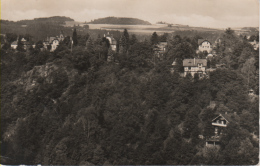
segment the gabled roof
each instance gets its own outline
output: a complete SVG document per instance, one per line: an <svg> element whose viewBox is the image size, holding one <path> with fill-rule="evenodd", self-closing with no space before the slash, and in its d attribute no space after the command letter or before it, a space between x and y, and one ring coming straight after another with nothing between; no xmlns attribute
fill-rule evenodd
<svg viewBox="0 0 260 166"><path fill-rule="evenodd" d="M218 118L220 117L224 118L227 122L228 124L229 122L229 120L227 120L231 118L228 116L224 116L226 115L219 114L217 117L212 120L213 121L214 121Z"/></svg>
<svg viewBox="0 0 260 166"><path fill-rule="evenodd" d="M161 46L166 46L167 44L167 42L159 42L158 45Z"/></svg>
<svg viewBox="0 0 260 166"><path fill-rule="evenodd" d="M208 43L213 44L213 42L207 39L198 39L198 45L200 45L205 41L210 42Z"/></svg>
<svg viewBox="0 0 260 166"><path fill-rule="evenodd" d="M192 67L198 66L198 64L202 64L203 67L206 67L207 65L207 60L205 59L197 59L193 58L195 59L184 59L183 62L183 66L187 66Z"/></svg>
<svg viewBox="0 0 260 166"><path fill-rule="evenodd" d="M30 41L26 41L22 43L25 45L31 45L33 43Z"/></svg>
<svg viewBox="0 0 260 166"><path fill-rule="evenodd" d="M50 42L50 45L51 43L52 45L55 40L59 42L60 41L56 38L54 39Z"/></svg>
<svg viewBox="0 0 260 166"><path fill-rule="evenodd" d="M15 41L10 44L12 45L18 45L18 43L19 42Z"/></svg>
<svg viewBox="0 0 260 166"><path fill-rule="evenodd" d="M59 40L55 37L50 37L49 40L50 45L53 41L54 40Z"/></svg>

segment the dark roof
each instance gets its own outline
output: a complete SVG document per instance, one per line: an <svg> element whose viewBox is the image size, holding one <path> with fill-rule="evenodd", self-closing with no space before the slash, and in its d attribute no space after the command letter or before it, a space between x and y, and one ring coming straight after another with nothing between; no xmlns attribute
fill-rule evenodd
<svg viewBox="0 0 260 166"><path fill-rule="evenodd" d="M225 114L225 116L221 114L220 113L217 117L212 120L213 121L220 117L224 118L229 124L230 118L230 117Z"/></svg>
<svg viewBox="0 0 260 166"><path fill-rule="evenodd" d="M207 41L211 44L215 43L210 40L206 39L198 39L198 45L200 45L205 41Z"/></svg>
<svg viewBox="0 0 260 166"><path fill-rule="evenodd" d="M167 42L159 42L158 45L161 46L166 46L167 44Z"/></svg>
<svg viewBox="0 0 260 166"><path fill-rule="evenodd" d="M59 40L55 37L50 37L49 39L49 43L53 43L51 42L56 39Z"/></svg>
<svg viewBox="0 0 260 166"><path fill-rule="evenodd" d="M18 45L18 43L19 42L15 41L10 44L12 45Z"/></svg>
<svg viewBox="0 0 260 166"><path fill-rule="evenodd" d="M28 41L23 42L24 45L30 45L34 42Z"/></svg>
<svg viewBox="0 0 260 166"><path fill-rule="evenodd" d="M56 39L59 43L59 40L57 38L53 39L50 43L51 44L53 44L53 43Z"/></svg>
<svg viewBox="0 0 260 166"><path fill-rule="evenodd" d="M205 59L197 59L193 58L195 59L184 59L183 62L183 66L191 66L189 67L195 66L193 67L198 66L199 63L203 65L203 67L206 67L207 65L207 60Z"/></svg>
<svg viewBox="0 0 260 166"><path fill-rule="evenodd" d="M239 120L239 116L234 112L235 113L230 113L220 114L215 118L211 121L213 121L219 117L220 116L221 116L225 119L230 123L230 122L234 122L238 120Z"/></svg>

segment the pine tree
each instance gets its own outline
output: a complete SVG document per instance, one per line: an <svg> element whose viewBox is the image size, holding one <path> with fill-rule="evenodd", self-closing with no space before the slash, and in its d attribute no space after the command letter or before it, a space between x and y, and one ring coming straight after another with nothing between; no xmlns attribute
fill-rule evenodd
<svg viewBox="0 0 260 166"><path fill-rule="evenodd" d="M73 34L72 41L73 39L73 45L76 46L77 46L78 43L77 36L76 28L75 27Z"/></svg>
<svg viewBox="0 0 260 166"><path fill-rule="evenodd" d="M90 52L93 52L93 47L94 49L93 42L93 41L91 37L89 37L86 43L87 50Z"/></svg>
<svg viewBox="0 0 260 166"><path fill-rule="evenodd" d="M120 54L125 53L126 53L127 49L126 47L127 47L126 43L126 39L124 35L122 36L121 36L119 44L119 52Z"/></svg>
<svg viewBox="0 0 260 166"><path fill-rule="evenodd" d="M130 45L133 45L138 42L138 41L135 34L134 33L131 37L130 41L129 42Z"/></svg>
<svg viewBox="0 0 260 166"><path fill-rule="evenodd" d="M159 38L156 32L155 31L152 35L151 40L151 44L153 45L158 44L159 40Z"/></svg>
<svg viewBox="0 0 260 166"><path fill-rule="evenodd" d="M21 38L23 37L19 36L17 46L16 50L17 49L19 51L25 51L24 48L22 41L21 43Z"/></svg>
<svg viewBox="0 0 260 166"><path fill-rule="evenodd" d="M129 35L127 29L124 29L124 30L123 34L125 38L126 44L127 50L129 46Z"/></svg>

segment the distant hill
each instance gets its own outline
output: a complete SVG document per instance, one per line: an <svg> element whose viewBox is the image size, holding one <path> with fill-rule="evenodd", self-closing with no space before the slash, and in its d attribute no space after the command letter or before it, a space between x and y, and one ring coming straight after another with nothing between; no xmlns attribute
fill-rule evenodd
<svg viewBox="0 0 260 166"><path fill-rule="evenodd" d="M119 17L104 17L106 18L101 18L93 20L94 21L88 22L91 24L110 24L127 25L151 25L151 23L150 22L135 18L131 18Z"/></svg>
<svg viewBox="0 0 260 166"><path fill-rule="evenodd" d="M72 35L71 29L69 28L64 28L65 23L69 21L74 21L74 20L68 17L58 16L53 16L55 17L38 18L27 20L14 21L2 20L0 21L1 25L1 34L12 33L19 35L23 35L27 34L31 36L31 40L36 41L40 40L44 40L47 36L54 36L59 35L61 30L62 30L65 35Z"/></svg>
<svg viewBox="0 0 260 166"><path fill-rule="evenodd" d="M47 17L39 18L35 18L32 20L23 20L17 21L17 25L18 24L22 25L21 24L25 25L39 23L50 23L61 24L65 24L66 21L74 21L74 19L68 17L62 16L54 16L52 17Z"/></svg>
<svg viewBox="0 0 260 166"><path fill-rule="evenodd" d="M40 18L36 18L33 20L40 21L73 21L75 20L69 17L61 16L54 16L52 17Z"/></svg>
<svg viewBox="0 0 260 166"><path fill-rule="evenodd" d="M242 28L241 29L241 30L245 30L253 32L256 31L260 30L259 29L258 27L244 27Z"/></svg>

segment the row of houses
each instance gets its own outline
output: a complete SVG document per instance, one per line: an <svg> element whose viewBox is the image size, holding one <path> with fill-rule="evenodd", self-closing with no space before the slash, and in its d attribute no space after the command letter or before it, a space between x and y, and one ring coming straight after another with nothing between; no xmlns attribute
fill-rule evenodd
<svg viewBox="0 0 260 166"><path fill-rule="evenodd" d="M50 52L54 52L60 44L65 38L65 37L62 31L61 31L59 36L53 37L47 37L43 42L43 49L48 50L50 50ZM109 41L111 49L114 51L116 51L117 47L117 42L114 38L113 35L109 34L109 31L106 35L105 33L104 36ZM35 47L35 43L30 42L23 38L22 37L21 41L23 45L25 50L29 48L31 45L34 49ZM18 37L17 40L11 43L11 48L16 49L18 45ZM70 36L70 41L72 41L72 39Z"/></svg>
<svg viewBox="0 0 260 166"><path fill-rule="evenodd" d="M21 41L22 44L24 49L26 50L30 48L29 47L33 46L31 47L35 48L35 43L31 42L33 41L28 41L24 38L22 38ZM17 49L18 45L18 37L17 40L11 43L11 48L13 49Z"/></svg>
<svg viewBox="0 0 260 166"><path fill-rule="evenodd" d="M50 52L52 52L56 50L60 43L60 42L64 40L64 36L62 31L61 31L59 36L53 37L47 37L43 42L43 48L47 50L50 45Z"/></svg>
<svg viewBox="0 0 260 166"><path fill-rule="evenodd" d="M56 50L56 49L60 43L60 42L64 40L64 36L62 32L62 30L60 34L61 35L54 37L47 37L43 42L43 49L48 49L48 47L50 47L50 51L52 52ZM21 44L22 44L24 49L26 50L30 48L30 47L35 48L36 44L35 43L31 41L27 41L25 38L21 38ZM11 48L15 50L16 48L17 50L19 40L17 37L17 40L12 42L11 44ZM2 46L2 43L1 44Z"/></svg>

